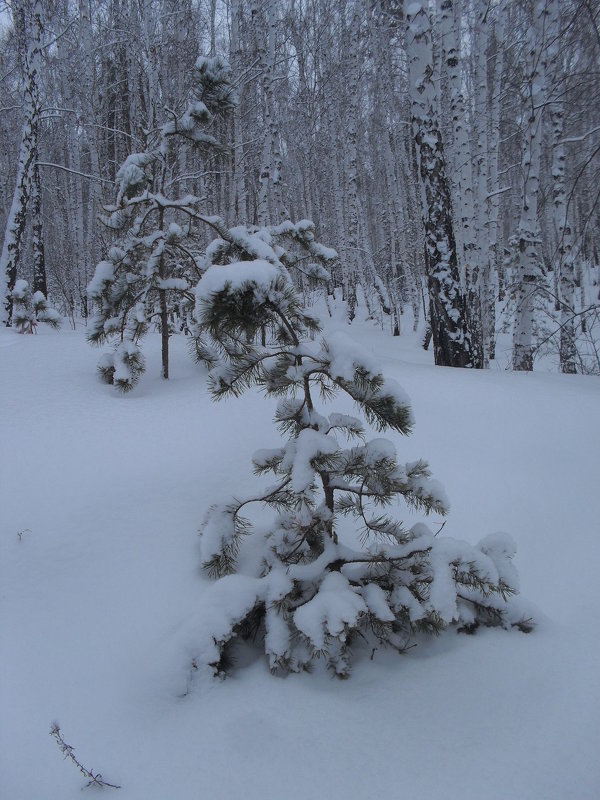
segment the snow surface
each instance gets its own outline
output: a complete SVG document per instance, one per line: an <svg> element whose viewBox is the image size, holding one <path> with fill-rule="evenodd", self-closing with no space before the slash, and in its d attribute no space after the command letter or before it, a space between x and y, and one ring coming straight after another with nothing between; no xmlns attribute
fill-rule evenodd
<svg viewBox="0 0 600 800"><path fill-rule="evenodd" d="M270 676L265 659L249 656L227 682L189 681L190 631L213 613L206 591L210 581L199 574L198 526L210 504L253 493L261 479L252 474L251 455L256 449L281 445L271 419L277 404L256 393L214 404L207 395L205 373L191 363L182 336L171 339L171 381L160 380L160 338L147 337L148 370L128 397L121 397L96 380L95 354L80 331L51 332L41 324L35 337L0 329L0 797L10 800L75 800L85 781L47 733L54 720L82 763L123 787L113 795L120 800L195 800L201 797L254 800L418 798L453 800L594 800L600 795L600 622L598 476L600 472L600 380L590 377L434 368L412 334L395 339L359 320L351 327L336 319L326 323L356 339L410 395L417 420L412 437L392 436L401 462L425 458L449 495L453 508L440 535L475 541L502 529L515 540L523 595L538 606L539 628L531 635L487 629L472 637L449 632L436 640L420 641L402 657L382 651L358 662L350 679L342 683L322 672L279 679ZM490 536L483 544L491 559L512 547L511 538ZM375 592L364 601L384 615Z"/></svg>

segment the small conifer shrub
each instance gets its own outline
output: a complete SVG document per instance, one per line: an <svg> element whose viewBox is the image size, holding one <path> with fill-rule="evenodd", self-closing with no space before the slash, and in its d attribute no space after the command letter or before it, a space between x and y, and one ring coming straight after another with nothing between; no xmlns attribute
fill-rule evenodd
<svg viewBox="0 0 600 800"><path fill-rule="evenodd" d="M41 291L32 293L28 282L24 280L17 280L11 294L13 305L13 325L21 333L34 333L39 322L44 322L54 329L60 327L61 318L59 313L50 305Z"/></svg>
<svg viewBox="0 0 600 800"><path fill-rule="evenodd" d="M161 331L162 376L169 378L169 339L175 323L184 331L191 317L194 301L193 288L200 275L203 250L198 229L214 221L202 214L203 199L191 194L174 191L177 186L178 151L185 143L202 157L209 153L221 153L225 150L210 132L215 120L229 113L236 101L230 67L219 55L211 58L199 57L192 72L192 85L188 105L184 113L165 122L159 129L148 134L147 150L128 156L116 174L117 193L115 204L106 207L102 220L105 226L116 233L116 241L96 267L94 276L88 287L88 296L96 303L97 311L89 326L88 339L94 345L113 344L113 349L102 356L97 368L102 379L124 393L132 389L145 369L145 361L139 346L149 330L154 327Z"/></svg>
<svg viewBox="0 0 600 800"><path fill-rule="evenodd" d="M204 620L205 634L193 661L210 667L216 675L225 675L235 640L246 639L261 643L272 671L280 673L310 669L320 657L338 677L348 676L353 651L361 647L370 652L384 644L402 653L416 632L437 633L451 624L471 633L481 624L531 629L517 603L518 579L512 560L516 548L509 535L494 534L473 545L434 533L422 522L408 527L397 520L390 507L399 499L411 509L445 515L448 505L443 491L423 460L402 464L390 438L370 438L367 429L409 435L414 420L407 394L392 380L385 378L374 358L340 333L320 337L319 322L304 309L288 271L274 249L270 258L249 258L209 266L197 287L196 312L199 325L199 354L211 365L210 386L214 398L238 396L253 385L278 400L275 421L283 440L277 447L256 451L252 465L257 476L270 475L272 480L251 496L235 496L208 509L201 528L201 549L204 569L215 581ZM340 393L352 398L361 416L332 411L330 401ZM271 508L272 518L268 525L252 525L250 510L254 504ZM213 249L235 255L225 242Z"/></svg>

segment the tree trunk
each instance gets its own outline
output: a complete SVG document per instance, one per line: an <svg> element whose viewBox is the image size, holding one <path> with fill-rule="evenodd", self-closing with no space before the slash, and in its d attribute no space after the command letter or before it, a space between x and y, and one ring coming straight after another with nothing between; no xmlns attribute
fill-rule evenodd
<svg viewBox="0 0 600 800"><path fill-rule="evenodd" d="M90 6L88 0L79 0L80 27L79 31L81 47L88 56L84 61L82 78L83 84L82 99L88 125L85 129L85 139L89 152L91 174L99 179L101 175L96 128L93 124L96 118L94 108L94 91L95 81L93 52L94 54L92 23L90 16ZM81 313L87 320L88 314L87 284L99 259L99 254L96 237L96 219L101 200L100 182L95 180L89 181L86 220L86 232L84 248L84 271L86 278L85 286L80 293L81 297Z"/></svg>
<svg viewBox="0 0 600 800"><path fill-rule="evenodd" d="M525 178L523 187L522 202L518 234L519 245L518 282L518 300L513 335L513 370L531 371L533 367L535 302L542 274L539 247L539 227L537 218L542 129L542 116L545 92L546 51L544 45L546 6L545 0L538 0L534 10L534 21L529 32L529 53L530 77L527 89L526 127L524 134L522 165Z"/></svg>
<svg viewBox="0 0 600 800"><path fill-rule="evenodd" d="M569 374L576 374L575 320L575 291L576 287L571 228L568 213L567 193L565 183L565 167L566 155L563 141L565 102L561 84L556 79L553 84L560 86L557 97L553 98L550 107L552 130L553 158L552 164L554 224L556 243L554 263L555 276L558 275L560 319L561 324L559 354L561 372ZM548 61L556 70L556 78L560 78L562 65L559 52L560 30L559 0L549 0Z"/></svg>
<svg viewBox="0 0 600 800"><path fill-rule="evenodd" d="M39 167L35 164L33 167L32 186L32 230L33 268L33 292L42 292L46 298L48 294L45 258L43 228L42 205L42 194Z"/></svg>
<svg viewBox="0 0 600 800"><path fill-rule="evenodd" d="M167 299L167 290L163 289L159 289L159 297L161 328L161 345L162 375L163 379L169 380L169 325ZM161 279L165 280L168 276L165 262L163 254L161 252L158 271ZM162 231L164 227L164 211L161 207L159 214L159 229Z"/></svg>
<svg viewBox="0 0 600 800"><path fill-rule="evenodd" d="M361 267L359 252L359 221L358 186L357 126L358 108L359 63L360 18L358 5L354 4L349 35L349 49L348 58L350 69L348 77L351 85L348 101L345 135L345 169L346 219L345 223L346 237L346 256L348 263L348 303L347 312L348 322L352 323L356 312L356 284L360 281Z"/></svg>
<svg viewBox="0 0 600 800"><path fill-rule="evenodd" d="M248 217L247 206L247 196L244 171L244 156L242 131L241 106L238 102L232 111L233 143L232 158L233 162L232 177L232 184L230 192L230 220L232 224L246 221ZM241 73L242 64L241 55L241 45L239 29L240 24L241 6L240 0L232 0L231 9L231 44L230 55L233 71Z"/></svg>
<svg viewBox="0 0 600 800"><path fill-rule="evenodd" d="M8 215L0 261L0 323L11 325L13 307L11 293L15 284L23 249L28 203L31 193L34 167L38 152L39 120L41 109L39 89L39 77L42 61L43 5L41 0L24 0L13 4L13 14L22 18L16 22L16 27L21 24L29 39L25 60L25 78L24 99L25 119L21 140L18 163L16 184L10 210Z"/></svg>
<svg viewBox="0 0 600 800"><path fill-rule="evenodd" d="M408 31L408 50L413 124L419 179L421 187L427 277L435 364L443 366L466 367L476 366L473 358L464 297L461 290L453 226L450 193L446 174L442 140L438 118L438 99L433 74L432 29L424 1L411 3L407 11Z"/></svg>
<svg viewBox="0 0 600 800"><path fill-rule="evenodd" d="M262 82L264 97L264 137L259 178L258 225L263 226L279 222L285 215L283 206L281 181L282 161L279 142L279 131L275 113L275 107L273 74L275 66L275 37L277 22L275 0L269 0L264 5L266 20L263 27L257 4L253 4L252 15L262 71Z"/></svg>
<svg viewBox="0 0 600 800"><path fill-rule="evenodd" d="M484 321L484 358L487 362L495 357L495 332L496 316L495 307L497 292L497 278L501 260L498 242L499 232L500 187L498 173L500 126L500 111L503 67L504 63L504 37L506 14L506 4L502 1L497 10L497 18L494 29L494 38L496 51L494 64L490 111L489 165L488 232L488 243L486 272L483 289Z"/></svg>

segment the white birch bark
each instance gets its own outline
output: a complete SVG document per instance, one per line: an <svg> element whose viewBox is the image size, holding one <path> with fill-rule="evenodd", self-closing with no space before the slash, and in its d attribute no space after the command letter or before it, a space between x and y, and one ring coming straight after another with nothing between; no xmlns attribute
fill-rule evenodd
<svg viewBox="0 0 600 800"><path fill-rule="evenodd" d="M545 33L547 12L545 0L536 0L533 23L528 33L529 43L528 63L529 77L525 112L525 125L522 164L524 180L518 235L519 245L519 259L517 269L517 305L513 333L513 353L512 362L514 370L529 371L533 369L535 302L538 286L542 276L538 216L538 200L542 134L542 116L546 93L546 62Z"/></svg>
<svg viewBox="0 0 600 800"><path fill-rule="evenodd" d="M497 289L497 277L501 259L498 242L499 234L500 186L498 172L501 94L502 95L502 78L504 63L504 43L506 12L506 2L501 2L498 7L494 30L496 50L493 72L491 99L489 110L490 124L489 147L489 160L488 235L487 263L485 267L482 302L484 306L483 323L484 351L484 364L495 358L495 308Z"/></svg>
<svg viewBox="0 0 600 800"><path fill-rule="evenodd" d="M42 189L39 168L37 165L33 165L31 192L32 226L33 279L33 293L40 291L46 298L48 293L47 284L45 258L42 206Z"/></svg>
<svg viewBox="0 0 600 800"><path fill-rule="evenodd" d="M485 353L483 329L489 332L490 322L487 318L488 307L481 302L481 297L485 292L486 283L490 278L488 266L488 223L489 217L488 194L488 76L487 60L488 40L488 21L489 9L487 3L482 3L478 11L474 38L475 60L474 116L476 145L475 152L476 177L475 220L475 246L472 260L466 270L466 293L472 342L483 367L489 364L489 352Z"/></svg>
<svg viewBox="0 0 600 800"><path fill-rule="evenodd" d="M442 56L446 71L450 97L449 101L452 124L452 144L455 179L455 218L458 217L458 229L456 233L457 255L463 287L467 300L466 310L474 361L477 366L481 366L483 358L481 328L481 306L479 298L479 284L482 250L477 228L473 187L474 183L471 148L468 131L460 57L460 42L458 32L461 17L458 0L441 0L439 9L442 43ZM477 108L476 119L478 164L480 153L486 151L486 109ZM485 58L485 49L482 55L477 46L482 44L476 39L476 60L478 64Z"/></svg>
<svg viewBox="0 0 600 800"><path fill-rule="evenodd" d="M454 163L456 190L456 200L459 229L455 240L462 245L462 251L459 255L459 259L463 280L467 280L465 273L473 272L476 246L475 227L475 215L473 189L472 158L464 96L465 87L462 79L460 61L460 48L456 25L460 15L454 13L458 5L457 0L441 0L439 15L443 48L442 53L445 65L449 89L453 139L452 144L452 159Z"/></svg>
<svg viewBox="0 0 600 800"><path fill-rule="evenodd" d="M152 16L152 3L146 0L140 3L141 21L141 33L143 42L142 59L148 89L147 102L147 118L146 123L147 129L151 131L157 126L157 113L160 95L160 82L158 68L158 57L156 46L154 30L154 22ZM135 107L130 111L132 127L137 119L136 113ZM129 93L132 98L138 94L134 90Z"/></svg>
<svg viewBox="0 0 600 800"><path fill-rule="evenodd" d="M420 197L420 187L414 179L413 172L408 166L414 161L413 143L407 140L402 143L402 149L400 165L402 181L407 197L406 211L407 229L407 248L405 252L405 263L412 279L409 284L410 299L413 316L413 331L417 332L422 310L424 318L428 321L428 314L425 289L421 265L422 261L421 254L425 253L425 233L422 221L422 213L418 213L422 206L422 201ZM411 116L408 109L405 116Z"/></svg>
<svg viewBox="0 0 600 800"><path fill-rule="evenodd" d="M438 100L433 67L432 29L425 0L410 3L407 9L409 70L413 125L419 178L421 189L431 329L433 337L435 364L447 366L473 366L470 337L467 324L464 298L461 292L460 280L453 229L450 193L446 174L443 148L438 116Z"/></svg>
<svg viewBox="0 0 600 800"><path fill-rule="evenodd" d="M22 255L28 203L30 197L34 166L37 156L41 107L39 87L39 79L42 62L43 9L42 0L23 0L13 4L13 14L20 15L25 22L24 28L28 39L25 61L25 75L24 102L25 120L22 132L18 161L16 183L6 225L0 261L0 324L10 325L12 318L12 300L10 295L15 284L20 260Z"/></svg>
<svg viewBox="0 0 600 800"><path fill-rule="evenodd" d="M277 6L275 0L268 0L263 6L266 18L266 31L259 30L258 34L262 72L262 83L264 95L264 138L259 179L258 215L258 225L265 225L278 222L287 216L283 201L283 180L282 176L283 162L281 154L279 126L276 117L274 83L275 55L275 46L277 23ZM252 13L255 24L259 18L258 9L254 4Z"/></svg>
<svg viewBox="0 0 600 800"><path fill-rule="evenodd" d="M389 40L388 26L384 23L385 19L380 1L375 9L379 22L374 33L373 46L379 68L375 71L376 91L376 107L379 112L378 126L380 130L379 138L382 150L384 182L384 204L382 216L386 227L381 232L381 245L389 259L389 271L387 287L393 313L393 335L400 335L402 308L402 293L407 289L404 285L407 273L407 221L403 202L396 170L395 149L392 145L393 133L388 124L387 114L393 115L393 94L391 54L392 50Z"/></svg>
<svg viewBox="0 0 600 800"><path fill-rule="evenodd" d="M332 103L328 105L328 117L329 139L331 150L330 166L332 179L336 229L336 236L334 240L341 260L342 268L342 281L345 290L348 285L348 261L346 247L346 239L344 206L340 179L339 152L337 134L336 119Z"/></svg>
<svg viewBox="0 0 600 800"><path fill-rule="evenodd" d="M386 177L387 211L389 230L389 249L391 280L391 298L394 308L394 335L400 335L400 319L402 312L402 298L401 273L406 280L406 262L407 242L406 237L407 223L400 197L393 154L389 135L386 130L383 140L385 173Z"/></svg>
<svg viewBox="0 0 600 800"><path fill-rule="evenodd" d="M348 56L350 89L347 100L347 114L344 118L345 125L345 145L346 241L346 258L348 262L347 313L349 323L354 319L356 302L356 284L361 283L368 313L371 314L371 296L374 289L384 311L389 312L388 303L381 291L380 283L376 275L373 258L368 239L367 221L358 191L358 140L359 88L361 84L360 65L361 11L360 3L354 2L352 6L348 45L349 49Z"/></svg>
<svg viewBox="0 0 600 800"><path fill-rule="evenodd" d="M80 44L83 52L87 54L82 66L83 91L81 97L86 123L84 127L85 142L89 151L91 175L99 179L101 174L95 124L96 116L94 109L94 88L95 84L94 63L94 44L89 0L79 0L79 28ZM84 247L85 275L91 277L95 265L100 259L95 233L97 216L99 212L101 201L100 181L90 180L88 184L88 192L85 241ZM87 293L82 302L82 314L86 319L88 314ZM89 281L86 279L85 288Z"/></svg>
<svg viewBox="0 0 600 800"><path fill-rule="evenodd" d="M548 63L554 67L555 75L554 85L559 87L557 96L549 98L550 102L549 108L551 117L553 157L552 162L552 173L553 219L556 245L553 258L555 274L558 278L560 306L560 342L559 351L561 372L569 374L576 373L575 321L574 323L576 284L571 224L569 220L565 173L566 155L564 139L564 125L565 105L563 85L559 80L562 68L559 50L561 30L559 4L558 0L548 0Z"/></svg>
<svg viewBox="0 0 600 800"><path fill-rule="evenodd" d="M92 275L88 273L84 233L84 207L82 178L79 176L74 176L74 203L73 216L75 228L75 239L77 251L76 255L78 272L77 281L79 292L78 301L83 299L81 292L81 288L87 286ZM81 172L81 160L80 141L74 141L71 151L74 171Z"/></svg>
<svg viewBox="0 0 600 800"><path fill-rule="evenodd" d="M360 15L358 6L355 2L352 12L349 34L349 50L348 57L349 67L348 78L351 83L351 89L348 96L345 137L345 178L346 212L345 225L346 239L347 283L346 289L348 322L353 322L356 310L356 285L360 277L359 234L360 215L358 197L357 117L358 113L358 91L354 87L358 87L359 77L358 53L360 32Z"/></svg>
<svg viewBox="0 0 600 800"><path fill-rule="evenodd" d="M243 165L244 160L241 113L241 104L239 103L234 106L232 113L233 137L232 168L232 185L230 191L230 221L235 222L242 222L248 220L247 195ZM241 5L240 0L231 0L230 59L234 74L241 72L241 47L239 27L240 23Z"/></svg>

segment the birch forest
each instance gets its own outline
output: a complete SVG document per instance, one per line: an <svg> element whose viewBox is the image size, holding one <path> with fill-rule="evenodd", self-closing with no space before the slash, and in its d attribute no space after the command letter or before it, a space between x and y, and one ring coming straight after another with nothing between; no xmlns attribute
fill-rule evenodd
<svg viewBox="0 0 600 800"><path fill-rule="evenodd" d="M11 0L0 4L0 323L32 331L38 319L88 329L90 339L125 335L124 310L106 305L106 289L117 262L143 261L138 275L149 276L151 263L159 263L156 293L144 292L145 313L135 312L133 340L148 326L163 333L163 375L168 378L168 336L193 334L194 289L208 260L215 262L214 236L239 245L241 231L300 237L307 247L293 274L306 304L344 302L349 325L361 309L394 337L414 329L439 366L487 368L496 357L497 336L511 337L510 368L529 372L542 355L564 373L600 374L600 6L593 0L49 0Z"/></svg>

